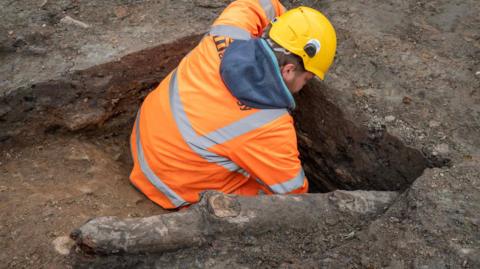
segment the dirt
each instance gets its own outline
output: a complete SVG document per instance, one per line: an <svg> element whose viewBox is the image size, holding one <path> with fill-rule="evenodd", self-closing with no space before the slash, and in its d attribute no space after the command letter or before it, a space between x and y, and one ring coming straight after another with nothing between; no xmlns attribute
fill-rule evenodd
<svg viewBox="0 0 480 269"><path fill-rule="evenodd" d="M259 237L245 235L218 240L207 246L154 255L90 257L77 252L68 236L71 231L89 219L99 216L140 217L166 213L131 187L127 180L131 162L129 155L128 137L136 109L144 97L195 44L228 1L109 1L3 1L0 5L0 163L1 238L0 268L67 268L71 267L124 268L179 267L206 268L480 268L480 167L480 4L476 1L283 1L289 7L302 4L316 7L328 15L337 29L339 44L336 60L327 80L310 84L296 99L300 109L295 115L302 160L316 191L330 191L337 188L358 189L398 190L401 195L384 214L368 219L334 219L328 229L271 232Z"/></svg>
<svg viewBox="0 0 480 269"><path fill-rule="evenodd" d="M0 259L10 268L62 268L70 262L57 253L58 249L68 253L72 245L71 240L61 244L63 238L67 238L73 227L80 225L88 219L98 216L115 215L126 217L138 217L164 213L165 211L152 203L128 184L125 179L129 172L129 164L122 161L126 156L122 146L112 137L99 137L96 142L80 137L70 137L57 136L46 138L42 143L20 148L15 148L2 152L0 173L1 177L1 246L3 250Z"/></svg>
<svg viewBox="0 0 480 269"><path fill-rule="evenodd" d="M76 70L84 70L102 63L111 62L131 53L174 41L181 37L205 32L214 16L214 9L206 9L202 12L196 12L198 8L195 1L176 1L166 0L158 1L116 0L83 2L76 0L64 0L54 1L46 0L26 1L2 1L0 5L2 12L2 24L0 28L0 52L2 63L0 69L3 74L0 83L1 89L0 94L11 92L21 86L28 86L51 79L57 79ZM177 23L178 13L186 16L181 23ZM71 19L77 23L70 23Z"/></svg>

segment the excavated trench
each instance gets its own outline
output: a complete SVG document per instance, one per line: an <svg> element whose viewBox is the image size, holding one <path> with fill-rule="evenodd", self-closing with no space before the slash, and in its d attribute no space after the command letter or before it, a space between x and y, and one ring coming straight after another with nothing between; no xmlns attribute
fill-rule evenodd
<svg viewBox="0 0 480 269"><path fill-rule="evenodd" d="M42 219L50 208L67 208L72 214L69 220L63 213L57 223L66 233L92 216L117 215L121 217L159 215L158 207L144 202L145 198L139 198L126 182L131 164L128 141L136 112L143 99L197 42L202 36L198 35L181 39L174 42L127 55L118 60L67 74L62 77L18 88L0 97L0 147L4 156L19 151L17 164L6 166L8 186L3 188L20 190L16 177L25 174L22 184L33 188L33 194L28 190L12 192L11 204L27 195L39 200L36 205L41 216L31 215L27 206L5 213L7 217L19 210L34 220ZM357 123L335 101L336 96L327 96L326 84L313 81L296 98L298 109L294 112L299 148L303 165L310 183L310 192L327 192L338 189L357 190L403 191L432 164L419 150L406 146L401 140L387 132L384 126L367 126ZM308 231L276 235L271 233L272 239L311 236L321 241L343 242L351 228L360 229L354 220L342 219L335 232L321 231L313 235ZM134 263L144 258L116 256L94 260L92 265L123 264L126 260ZM120 156L110 155L108 148L119 148ZM41 237L34 238L39 245L53 239ZM89 269L92 261L80 259L79 263ZM50 225L38 227L48 233ZM149 256L149 261L156 262L157 256ZM177 261L174 254L166 260ZM53 186L59 186L59 190L52 190ZM195 255L187 251L185 255L189 256ZM46 193L36 194L45 189ZM326 247L319 243L318 248ZM249 247L250 242L243 245Z"/></svg>
<svg viewBox="0 0 480 269"><path fill-rule="evenodd" d="M113 137L126 145L136 110L146 95L178 62L200 39L200 35L185 38L169 44L145 50L125 56L119 60L69 74L59 79L50 80L17 89L0 98L0 140L4 146L41 141L45 134L82 134L93 139L103 136ZM405 190L422 172L430 164L420 151L406 146L397 138L391 135L382 128L370 128L358 125L348 118L344 111L326 96L321 88L326 86L318 82L312 82L296 98L299 109L294 113L302 162L311 185L311 192L328 192L336 189L355 190ZM124 146L125 155L130 150Z"/></svg>
<svg viewBox="0 0 480 269"><path fill-rule="evenodd" d="M297 97L297 104L300 109L294 114L301 156L306 173L309 178L312 192L326 192L338 189L351 190L365 190L398 191L404 190L418 177L422 174L425 168L431 164L420 151L407 146L396 137L388 133L384 125L364 126L355 124L341 108L332 101L336 97L326 98L324 84L314 82L307 86Z"/></svg>
<svg viewBox="0 0 480 269"><path fill-rule="evenodd" d="M0 86L0 235L0 260L6 267L141 268L295 268L299 267L326 268L474 267L478 264L476 242L478 231L478 180L478 149L475 145L477 85L478 4L469 0L456 5L448 1L406 1L398 5L392 2L301 1L305 5L324 11L336 27L339 41L338 56L326 83L313 82L296 97L298 109L294 113L300 156L310 183L310 191L328 193L287 198L324 197L321 205L303 213L292 210L293 203L287 204L276 217L292 223L283 230L272 217L263 230L253 221L256 233L220 234L199 247L191 246L171 252L136 255L125 253L110 255L84 255L68 236L90 219L105 216L117 216L119 220L160 215L166 213L131 187L127 179L131 164L128 141L136 111L145 97L195 44L228 1L197 1L83 1L51 1L27 5L20 1L9 1L5 5L0 50L2 60ZM368 200L358 204L344 192L328 192L335 189L354 190L396 190L395 200L384 201L379 193L355 191L354 195L380 200L379 210L367 215L364 211L373 205ZM448 165L448 157L455 158L455 165L448 169L427 169ZM253 204L262 199L285 199L286 195L252 198ZM299 1L283 1L289 7L298 5ZM258 211L251 215L266 216ZM304 222L306 215L313 223ZM154 229L161 235L166 231Z"/></svg>

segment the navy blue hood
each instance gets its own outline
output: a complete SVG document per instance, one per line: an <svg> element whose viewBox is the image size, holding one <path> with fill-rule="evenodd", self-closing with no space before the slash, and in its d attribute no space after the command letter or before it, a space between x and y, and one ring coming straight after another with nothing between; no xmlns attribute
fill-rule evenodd
<svg viewBox="0 0 480 269"><path fill-rule="evenodd" d="M251 39L249 40L236 40L228 46L224 54L220 67L221 76L225 84L232 94L242 103L250 107L262 109L278 109L282 108L292 110L295 108L295 102L292 95L285 84L281 75L279 66L275 56L266 41L262 39Z"/></svg>

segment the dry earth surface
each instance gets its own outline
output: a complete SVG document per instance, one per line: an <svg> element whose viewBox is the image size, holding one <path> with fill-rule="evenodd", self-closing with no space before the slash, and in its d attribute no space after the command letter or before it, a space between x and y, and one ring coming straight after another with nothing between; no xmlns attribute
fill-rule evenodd
<svg viewBox="0 0 480 269"><path fill-rule="evenodd" d="M297 96L298 110L295 115L302 160L314 190L355 189L399 191L399 196L383 214L361 218L331 218L321 229L315 226L277 231L273 229L260 236L244 234L218 239L207 245L162 254L91 256L82 254L68 237L70 232L92 218L100 216L141 217L167 213L140 195L127 183L130 164L128 137L136 110L144 97L201 38L213 20L230 1L117 0L95 1L57 0L20 1L2 0L0 4L0 247L0 267L9 268L171 268L433 268L480 268L480 16L480 2L475 0L455 1L438 0L370 1L281 1L288 7L307 5L320 9L330 17L337 30L339 47L333 68L325 81L312 83Z"/></svg>

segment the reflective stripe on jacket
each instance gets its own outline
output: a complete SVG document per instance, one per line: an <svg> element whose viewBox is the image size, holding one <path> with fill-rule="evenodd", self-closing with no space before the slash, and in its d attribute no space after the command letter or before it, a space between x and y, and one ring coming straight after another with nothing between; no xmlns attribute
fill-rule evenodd
<svg viewBox="0 0 480 269"><path fill-rule="evenodd" d="M225 86L220 73L221 59L224 51L232 40L246 40L260 36L270 20L284 12L283 6L277 0L238 0L229 5L214 23L209 35L205 36L196 48L181 61L178 67L163 80L157 88L148 95L138 113L131 137L131 146L134 164L130 177L131 182L150 199L165 208L175 208L190 204L198 201L200 193L206 190L216 190L226 193L230 193L252 179L262 183L273 193L301 193L307 191L308 185L298 155L296 136L292 118L286 108L260 109L246 106Z"/></svg>

